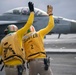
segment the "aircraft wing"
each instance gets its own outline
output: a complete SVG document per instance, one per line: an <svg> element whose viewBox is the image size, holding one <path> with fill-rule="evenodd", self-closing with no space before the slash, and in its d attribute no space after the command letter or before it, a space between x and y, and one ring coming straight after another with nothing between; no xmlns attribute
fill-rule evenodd
<svg viewBox="0 0 76 75"><path fill-rule="evenodd" d="M18 23L15 21L0 21L0 25L9 24L14 23Z"/></svg>
<svg viewBox="0 0 76 75"><path fill-rule="evenodd" d="M13 24L22 23L27 22L25 21L0 21L0 26L5 25Z"/></svg>

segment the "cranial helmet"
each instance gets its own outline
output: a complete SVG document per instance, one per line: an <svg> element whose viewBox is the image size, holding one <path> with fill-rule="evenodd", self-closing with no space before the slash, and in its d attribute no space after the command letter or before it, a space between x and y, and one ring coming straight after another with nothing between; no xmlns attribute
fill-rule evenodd
<svg viewBox="0 0 76 75"><path fill-rule="evenodd" d="M30 27L27 32L27 33L31 32L35 32L36 31L33 25L31 26Z"/></svg>
<svg viewBox="0 0 76 75"><path fill-rule="evenodd" d="M13 25L8 25L6 29L4 30L5 34L8 33L6 34L17 31L18 29L18 27L17 26L12 24Z"/></svg>

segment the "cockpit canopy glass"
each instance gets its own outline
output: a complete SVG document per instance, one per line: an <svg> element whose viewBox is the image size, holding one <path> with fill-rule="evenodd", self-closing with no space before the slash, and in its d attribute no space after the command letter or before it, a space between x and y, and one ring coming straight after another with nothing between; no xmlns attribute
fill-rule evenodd
<svg viewBox="0 0 76 75"><path fill-rule="evenodd" d="M6 12L6 14L12 14L21 15L19 14L25 15L29 15L30 13L30 12L28 7L18 7L20 8L15 8ZM42 15L46 16L48 14L46 12L41 10L37 8L33 9L36 11L34 11L36 16L42 16Z"/></svg>

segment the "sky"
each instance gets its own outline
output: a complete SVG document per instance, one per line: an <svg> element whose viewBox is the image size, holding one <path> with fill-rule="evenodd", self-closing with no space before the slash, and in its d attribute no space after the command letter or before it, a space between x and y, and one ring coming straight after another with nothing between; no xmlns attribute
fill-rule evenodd
<svg viewBox="0 0 76 75"><path fill-rule="evenodd" d="M53 7L53 15L56 16L60 16L65 18L70 19L76 20L76 0L0 0L0 14L1 14L11 9L19 7L24 7L28 6L28 3L29 1L33 2L35 7L40 9L46 12L47 10L46 6L47 8L47 5L52 5Z"/></svg>

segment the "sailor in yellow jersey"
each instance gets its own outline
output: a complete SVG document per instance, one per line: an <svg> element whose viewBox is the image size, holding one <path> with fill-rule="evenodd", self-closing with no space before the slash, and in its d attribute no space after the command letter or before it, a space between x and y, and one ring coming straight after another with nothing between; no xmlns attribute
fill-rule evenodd
<svg viewBox="0 0 76 75"><path fill-rule="evenodd" d="M8 34L1 40L0 49L0 55L2 58L1 62L2 60L3 62L5 67L5 71L6 75L25 75L21 73L23 72L21 70L23 69L19 68L24 65L25 61L25 53L22 46L22 38L25 33L30 27L33 23L34 19L34 11L33 4L34 3L30 2L28 4L30 12L30 14L27 22L24 26L23 28L22 26L22 28L18 30L18 27L15 25L8 25L6 29L5 30L5 34Z"/></svg>
<svg viewBox="0 0 76 75"><path fill-rule="evenodd" d="M49 68L50 64L50 60L47 56L45 50L43 40L45 35L47 34L53 29L54 25L54 20L52 10L53 12L53 7L50 5L47 6L47 11L49 19L48 25L44 28L36 32L34 26L32 25L23 38L23 46L25 50L25 55L27 56L25 56L29 66L28 65L29 69L29 75L39 75L37 74L42 75L52 75L52 71L50 67Z"/></svg>

